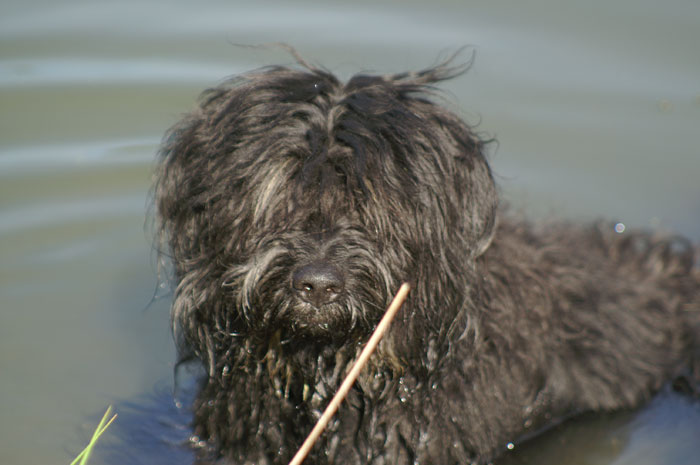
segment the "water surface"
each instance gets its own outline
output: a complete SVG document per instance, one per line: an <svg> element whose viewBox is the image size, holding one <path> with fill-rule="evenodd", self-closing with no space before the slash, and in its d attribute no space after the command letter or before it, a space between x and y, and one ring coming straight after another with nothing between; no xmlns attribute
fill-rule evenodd
<svg viewBox="0 0 700 465"><path fill-rule="evenodd" d="M675 231L700 241L700 58L700 3L688 1L555 2L426 1L282 2L87 1L5 0L0 8L0 464L69 463L106 405L116 402L124 431L139 423L138 410L171 420L145 424L154 437L169 437L180 419L168 402L175 356L168 329L168 295L157 289L155 261L146 219L152 160L163 132L191 107L198 93L229 75L267 64L293 62L283 51L245 49L231 44L287 41L305 56L346 78L356 71L396 72L428 66L462 45L471 45L477 56L471 72L445 85L447 103L487 135L499 139L490 157L504 195L518 208L536 216L564 216L579 222L603 216L636 226ZM700 435L699 405L668 393L640 412L583 419L512 451L511 463L695 464L695 441ZM134 456L151 460L149 452L134 443Z"/></svg>

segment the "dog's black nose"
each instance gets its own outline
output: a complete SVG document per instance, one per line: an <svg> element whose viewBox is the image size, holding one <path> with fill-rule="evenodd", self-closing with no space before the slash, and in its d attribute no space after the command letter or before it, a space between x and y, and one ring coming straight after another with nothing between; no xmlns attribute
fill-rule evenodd
<svg viewBox="0 0 700 465"><path fill-rule="evenodd" d="M342 294L344 287L344 280L342 275L336 266L325 261L317 261L296 269L292 276L292 286L301 299L319 308L324 305L333 302Z"/></svg>

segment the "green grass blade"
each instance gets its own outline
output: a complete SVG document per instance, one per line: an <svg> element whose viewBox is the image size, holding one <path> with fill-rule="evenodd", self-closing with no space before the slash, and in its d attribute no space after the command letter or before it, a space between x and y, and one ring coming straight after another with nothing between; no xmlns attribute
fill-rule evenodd
<svg viewBox="0 0 700 465"><path fill-rule="evenodd" d="M109 406L103 416L92 436L91 440L84 450L72 461L70 465L86 465L90 455L98 439L116 418L116 414L112 415L112 407Z"/></svg>

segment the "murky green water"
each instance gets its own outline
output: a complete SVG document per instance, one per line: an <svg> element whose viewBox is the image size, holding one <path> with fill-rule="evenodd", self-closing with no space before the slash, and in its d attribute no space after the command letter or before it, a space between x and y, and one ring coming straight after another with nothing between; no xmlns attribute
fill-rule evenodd
<svg viewBox="0 0 700 465"><path fill-rule="evenodd" d="M168 330L168 297L151 302L156 289L155 262L146 220L151 163L163 131L190 108L200 90L231 74L267 64L292 62L283 52L244 49L231 44L289 41L307 57L346 77L357 71L395 72L434 64L439 54L470 43L478 53L472 72L446 85L448 99L463 116L500 142L491 160L505 194L514 204L536 215L559 214L579 221L605 215L630 225L675 230L700 241L700 3L696 1L513 1L245 2L6 0L0 6L0 464L69 463L82 444L93 421L106 405L137 399L171 383L174 353ZM685 399L668 395L638 414L589 419L516 450L512 463L628 464L697 463L695 442L700 436L700 410Z"/></svg>

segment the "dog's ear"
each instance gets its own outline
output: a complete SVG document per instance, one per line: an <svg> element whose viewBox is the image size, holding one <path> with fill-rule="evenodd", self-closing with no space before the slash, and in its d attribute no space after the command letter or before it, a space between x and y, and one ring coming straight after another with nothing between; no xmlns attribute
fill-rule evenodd
<svg viewBox="0 0 700 465"><path fill-rule="evenodd" d="M451 79L466 72L472 64L473 56L461 65L452 65L462 49L441 64L421 71L387 76L382 79L395 89L397 98L409 111L405 113L412 118L411 131L405 131L404 135L415 142L414 146L423 148L436 157L432 169L442 170L446 180L451 178L453 182L443 188L442 194L454 202L455 220L452 225L463 235L471 258L475 258L487 251L495 233L497 217L498 195L484 149L491 142L482 139L471 127L455 114L436 102L433 97L440 97L433 85L442 81Z"/></svg>
<svg viewBox="0 0 700 465"><path fill-rule="evenodd" d="M479 139L464 122L455 117L449 127L456 141L459 152L456 157L456 170L455 191L460 203L462 228L470 246L470 258L475 258L483 254L491 244L497 225L498 194L489 165L484 152L486 143Z"/></svg>

